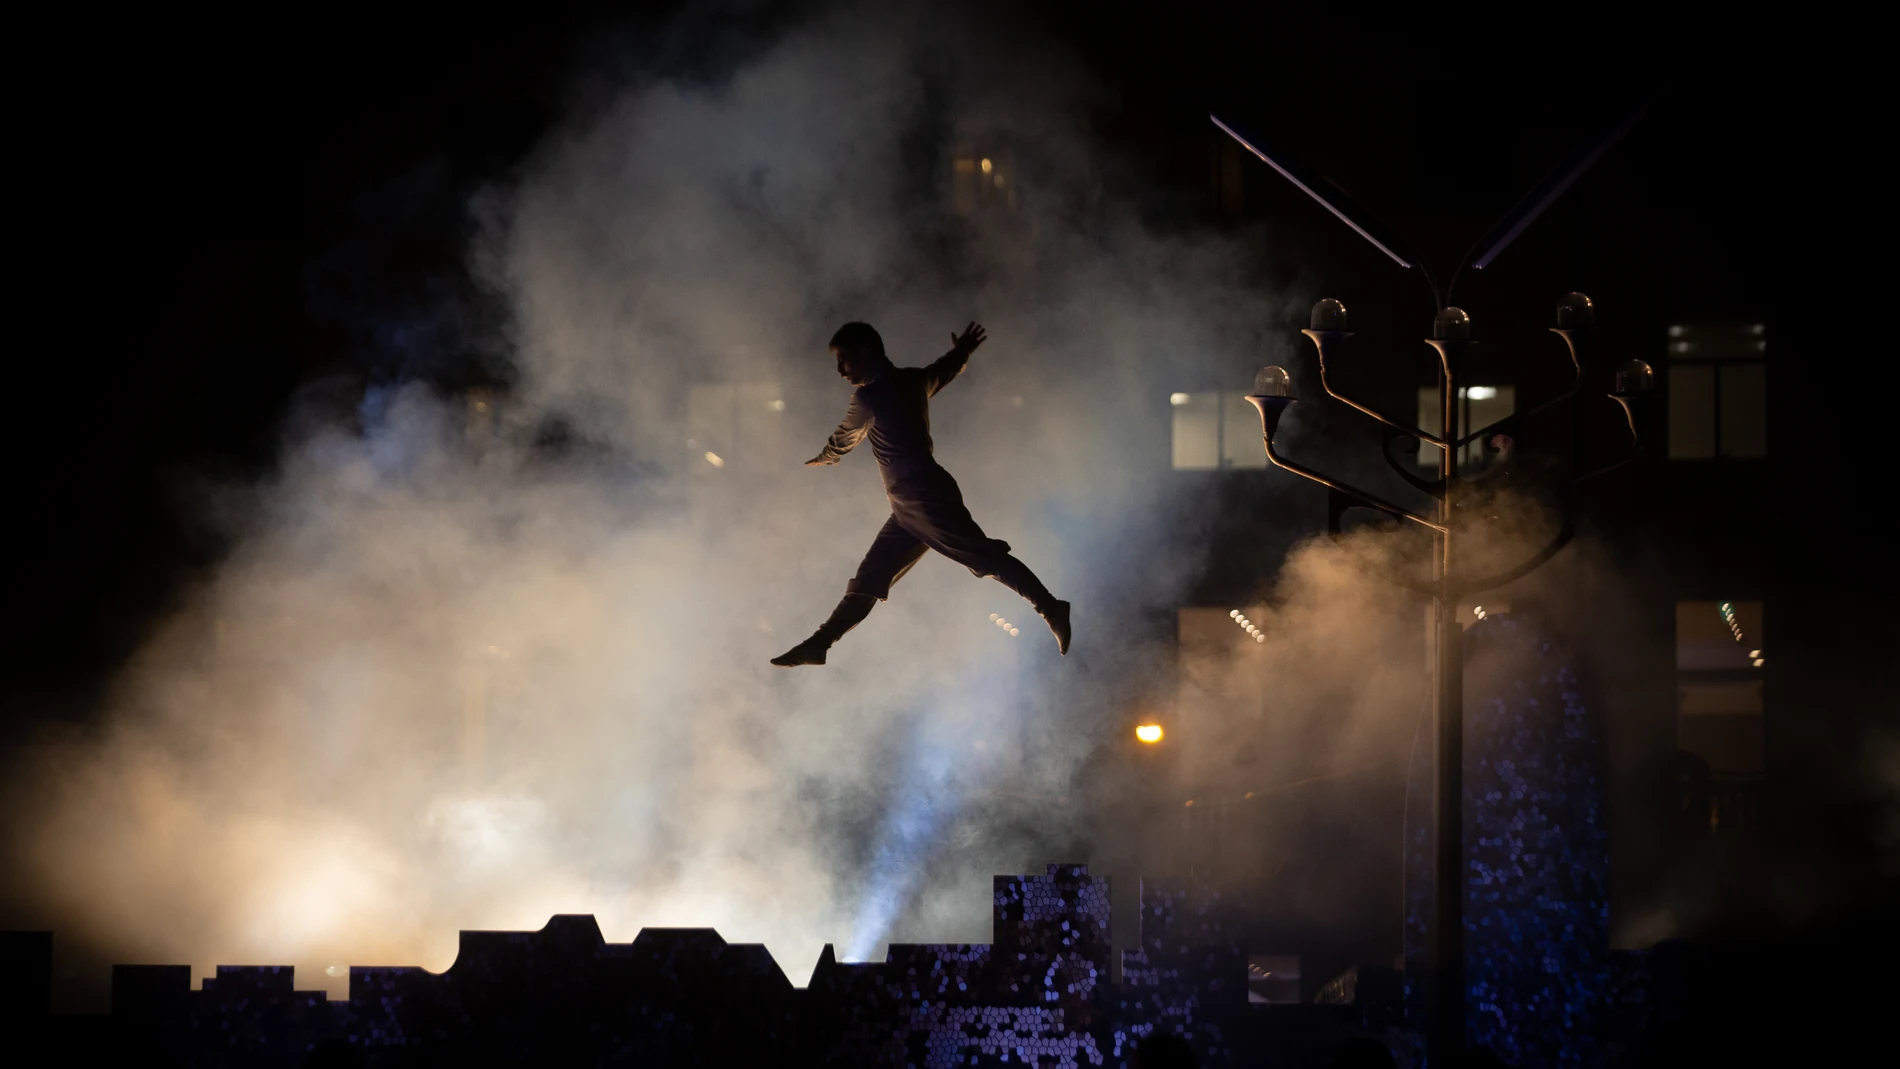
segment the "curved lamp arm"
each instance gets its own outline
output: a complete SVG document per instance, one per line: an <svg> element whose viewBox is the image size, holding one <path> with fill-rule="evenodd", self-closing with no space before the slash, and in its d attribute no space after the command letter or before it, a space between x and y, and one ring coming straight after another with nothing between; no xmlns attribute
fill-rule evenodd
<svg viewBox="0 0 1900 1069"><path fill-rule="evenodd" d="M1411 469L1409 464L1393 454L1392 445L1411 435L1397 435L1386 438L1382 444L1381 454L1389 466L1403 479L1418 490L1431 495L1436 495L1442 486L1443 480L1436 478L1428 479L1421 476Z"/></svg>
<svg viewBox="0 0 1900 1069"><path fill-rule="evenodd" d="M1574 516L1566 509L1564 521L1559 531L1552 541L1524 562L1506 571L1474 580L1455 579L1449 584L1455 595L1484 592L1505 585L1530 573L1551 559L1573 539L1575 534Z"/></svg>
<svg viewBox="0 0 1900 1069"><path fill-rule="evenodd" d="M1461 473L1460 478L1461 482L1476 483L1492 479L1509 469L1509 463L1516 453L1515 441L1509 435L1494 435L1490 441L1485 442L1482 447L1486 458L1484 467L1469 473Z"/></svg>
<svg viewBox="0 0 1900 1069"><path fill-rule="evenodd" d="M1341 521L1345 512L1353 507L1363 507L1361 502L1353 496L1329 487L1328 502L1328 535L1335 545L1345 547L1345 539ZM1438 584L1428 583L1378 568L1363 560L1356 560L1356 564L1364 571L1374 577L1411 591L1428 596L1436 596L1439 592Z"/></svg>
<svg viewBox="0 0 1900 1069"><path fill-rule="evenodd" d="M1578 476L1570 482L1573 486L1615 470L1632 462L1642 451L1644 441L1639 429L1639 418L1634 407L1641 402L1640 397L1611 394L1611 399L1619 404L1624 412L1631 436L1630 444L1618 458L1603 466Z"/></svg>
<svg viewBox="0 0 1900 1069"><path fill-rule="evenodd" d="M1442 449L1448 447L1450 443L1444 438L1428 434L1416 427L1406 424L1355 401L1338 392L1330 385L1326 364L1327 346L1346 337L1348 333L1343 331L1306 329L1301 332L1312 340L1318 352L1321 384L1328 396L1345 404L1385 425L1410 436L1416 437Z"/></svg>
<svg viewBox="0 0 1900 1069"><path fill-rule="evenodd" d="M1551 328L1551 333L1557 334L1564 340L1569 358L1573 366L1573 381L1569 389L1529 409L1504 417L1490 425L1472 432L1457 442L1456 446L1460 448L1508 425L1514 425L1520 421L1549 409L1574 397L1580 389L1582 378L1580 359L1578 351L1579 333L1575 328Z"/></svg>
<svg viewBox="0 0 1900 1069"><path fill-rule="evenodd" d="M1336 481L1313 470L1288 460L1276 452L1270 436L1263 435L1266 454L1270 462L1277 466L1353 498L1369 507L1399 518L1407 519L1442 533L1446 531L1446 527L1419 514L1365 492Z"/></svg>

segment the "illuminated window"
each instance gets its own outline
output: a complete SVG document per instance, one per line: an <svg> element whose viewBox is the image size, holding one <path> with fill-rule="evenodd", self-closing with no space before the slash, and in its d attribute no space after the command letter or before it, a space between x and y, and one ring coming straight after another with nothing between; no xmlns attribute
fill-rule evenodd
<svg viewBox="0 0 1900 1069"><path fill-rule="evenodd" d="M1177 470L1257 469L1267 468L1258 412L1245 399L1246 393L1239 391L1175 392L1168 397L1172 414L1172 467Z"/></svg>
<svg viewBox="0 0 1900 1069"><path fill-rule="evenodd" d="M1674 325L1669 328L1668 409L1670 458L1679 459L1758 458L1766 454L1765 327L1761 324L1725 324Z"/></svg>
<svg viewBox="0 0 1900 1069"><path fill-rule="evenodd" d="M1711 770L1720 773L1755 773L1763 768L1763 722L1762 675L1768 653L1763 632L1763 607L1760 601L1697 601L1677 603L1678 746L1707 760Z"/></svg>
<svg viewBox="0 0 1900 1069"><path fill-rule="evenodd" d="M1507 385L1474 385L1460 388L1457 409L1458 428L1455 436L1462 438L1476 430L1484 428L1514 413L1515 409L1515 388ZM1433 435L1440 435L1440 401L1438 388L1418 389L1418 427ZM1441 451L1436 447L1422 444L1417 454L1420 467L1436 471L1440 463ZM1459 462L1462 466L1483 453L1482 442L1472 442L1461 451Z"/></svg>
<svg viewBox="0 0 1900 1069"><path fill-rule="evenodd" d="M684 449L689 470L706 475L734 466L761 465L775 463L789 446L784 435L785 402L778 384L769 382L692 383L689 388Z"/></svg>
<svg viewBox="0 0 1900 1069"><path fill-rule="evenodd" d="M1019 202L1012 156L999 147L978 147L975 141L961 141L951 159L950 204L953 213L965 216L996 210L1014 210Z"/></svg>

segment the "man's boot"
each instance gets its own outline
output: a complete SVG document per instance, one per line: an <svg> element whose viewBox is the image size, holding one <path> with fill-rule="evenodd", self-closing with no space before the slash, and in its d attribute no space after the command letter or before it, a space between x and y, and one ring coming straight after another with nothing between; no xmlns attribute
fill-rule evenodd
<svg viewBox="0 0 1900 1069"><path fill-rule="evenodd" d="M1055 598L1026 565L1012 555L1006 555L993 574L998 581L1027 600L1044 620L1056 638L1061 654L1066 655L1071 642L1070 603Z"/></svg>
<svg viewBox="0 0 1900 1069"><path fill-rule="evenodd" d="M847 632L865 619L878 600L866 594L847 593L834 609L829 618L808 638L783 654L770 660L772 665L783 667L826 664L827 650Z"/></svg>

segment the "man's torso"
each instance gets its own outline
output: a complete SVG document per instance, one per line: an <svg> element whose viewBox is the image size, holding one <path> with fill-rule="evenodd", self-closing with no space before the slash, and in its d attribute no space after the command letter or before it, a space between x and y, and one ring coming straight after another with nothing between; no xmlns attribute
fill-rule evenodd
<svg viewBox="0 0 1900 1069"><path fill-rule="evenodd" d="M925 368L894 368L876 380L855 390L858 402L870 416L869 438L873 453L887 487L935 466L929 418L930 381Z"/></svg>

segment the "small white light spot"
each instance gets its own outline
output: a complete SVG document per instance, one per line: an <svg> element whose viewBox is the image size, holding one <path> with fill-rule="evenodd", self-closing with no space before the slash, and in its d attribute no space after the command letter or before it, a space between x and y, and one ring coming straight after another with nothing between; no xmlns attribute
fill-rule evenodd
<svg viewBox="0 0 1900 1069"><path fill-rule="evenodd" d="M725 460L715 453L709 451L704 454L706 461L715 468L723 468L725 465Z"/></svg>
<svg viewBox="0 0 1900 1069"><path fill-rule="evenodd" d="M1013 637L1020 635L1020 629L1015 627L1011 627L1008 633Z"/></svg>
<svg viewBox="0 0 1900 1069"><path fill-rule="evenodd" d="M1471 386L1465 392L1470 399L1477 400L1488 400L1497 397L1497 389L1492 386Z"/></svg>
<svg viewBox="0 0 1900 1069"><path fill-rule="evenodd" d="M1191 399L1189 394L1182 392L1175 392L1170 395L1170 404L1176 406L1182 406L1188 404Z"/></svg>
<svg viewBox="0 0 1900 1069"><path fill-rule="evenodd" d="M768 402L767 406L769 410L776 412L784 411L786 406L782 399L775 399Z"/></svg>

